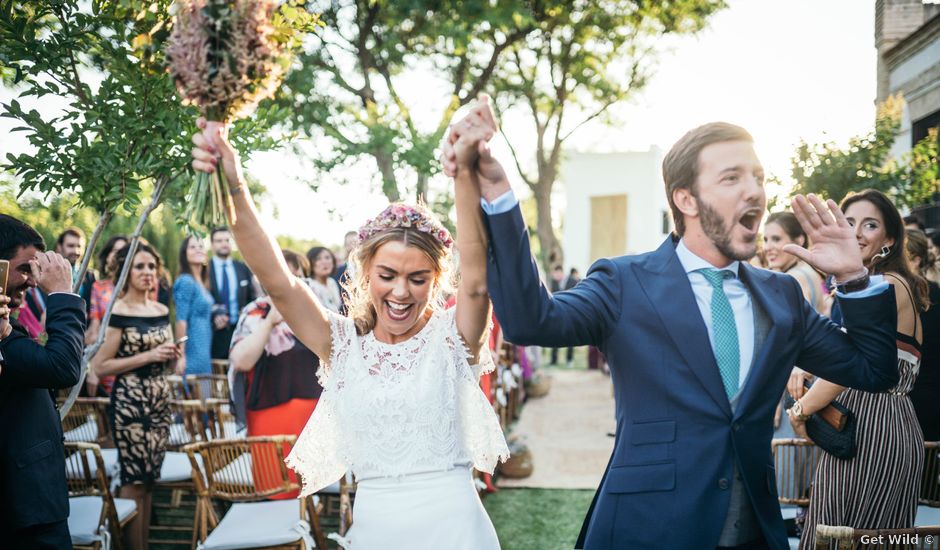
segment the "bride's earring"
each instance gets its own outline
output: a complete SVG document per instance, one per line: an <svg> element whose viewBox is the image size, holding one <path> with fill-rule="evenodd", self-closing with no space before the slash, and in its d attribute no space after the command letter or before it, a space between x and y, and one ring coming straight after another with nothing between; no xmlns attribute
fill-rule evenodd
<svg viewBox="0 0 940 550"><path fill-rule="evenodd" d="M882 258L886 258L890 253L891 249L887 246L882 246L880 254L877 255Z"/></svg>

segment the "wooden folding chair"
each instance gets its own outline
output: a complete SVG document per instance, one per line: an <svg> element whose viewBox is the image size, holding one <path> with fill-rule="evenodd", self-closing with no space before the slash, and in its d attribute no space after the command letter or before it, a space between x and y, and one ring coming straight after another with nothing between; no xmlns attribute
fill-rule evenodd
<svg viewBox="0 0 940 550"><path fill-rule="evenodd" d="M65 446L66 477L69 496L70 514L68 520L73 546L78 549L106 550L112 546L119 550L123 548L122 529L138 515L136 503L133 499L113 498L105 471L105 465L98 445L91 443L66 441Z"/></svg>
<svg viewBox="0 0 940 550"><path fill-rule="evenodd" d="M69 412L62 420L63 435L66 441L75 441L95 443L101 446L107 446L114 447L107 418L108 398L77 398Z"/></svg>
<svg viewBox="0 0 940 550"><path fill-rule="evenodd" d="M816 468L821 452L811 441L800 438L772 440L772 450L776 479L776 484L781 513L785 521L795 521L798 516L799 508L808 508L810 501L812 486Z"/></svg>
<svg viewBox="0 0 940 550"><path fill-rule="evenodd" d="M217 399L227 403L231 400L231 393L228 381L227 375L221 374L199 374L185 376L187 384L195 390L195 398L205 401L208 399Z"/></svg>
<svg viewBox="0 0 940 550"><path fill-rule="evenodd" d="M850 550L858 548L865 550L907 550L911 549L926 550L935 550L940 549L940 526L918 527L903 529L889 529L867 530L841 526L830 526L821 524L816 526L816 550L830 549L834 542L839 550Z"/></svg>
<svg viewBox="0 0 940 550"><path fill-rule="evenodd" d="M254 437L238 440L221 440L198 443L185 447L193 469L193 478L199 497L197 509L195 541L201 549L227 548L236 543L242 548L262 548L287 547L307 550L311 548L326 549L326 539L320 526L319 511L311 499L264 500L276 495L300 490L299 484L291 478L284 460L289 446L294 444L296 435ZM219 521L212 502L213 498L234 503Z"/></svg>
<svg viewBox="0 0 940 550"><path fill-rule="evenodd" d="M105 469L105 473L108 478L115 478L119 473L118 454L114 444L107 415L107 409L110 402L108 398L78 398L66 416L62 420L64 441L93 443L99 446L99 451L103 459ZM96 468L95 463L91 463L92 468Z"/></svg>

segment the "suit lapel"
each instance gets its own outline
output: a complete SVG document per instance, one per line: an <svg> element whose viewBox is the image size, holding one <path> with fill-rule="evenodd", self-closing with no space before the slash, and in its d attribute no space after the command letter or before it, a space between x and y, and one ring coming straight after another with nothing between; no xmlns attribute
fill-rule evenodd
<svg viewBox="0 0 940 550"><path fill-rule="evenodd" d="M765 382L772 372L766 367L772 351L780 348L783 335L783 327L787 326L783 317L787 311L780 306L784 301L779 284L774 283L771 272L758 269L742 262L740 271L742 281L748 289L756 316L759 308L762 310L767 322L767 331L765 336L755 335L755 348L754 359L749 371L736 412L735 416L741 416L755 396L766 386ZM760 325L755 319L755 328L759 330Z"/></svg>
<svg viewBox="0 0 940 550"><path fill-rule="evenodd" d="M707 392L730 419L732 413L715 359L707 331L688 278L675 252L675 246L671 238L667 239L646 264L637 266L635 272L643 289L653 306L674 345Z"/></svg>

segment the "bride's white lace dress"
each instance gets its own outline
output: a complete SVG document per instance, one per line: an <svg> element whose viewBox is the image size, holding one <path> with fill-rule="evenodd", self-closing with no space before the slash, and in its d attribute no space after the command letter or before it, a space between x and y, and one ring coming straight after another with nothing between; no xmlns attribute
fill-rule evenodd
<svg viewBox="0 0 940 550"><path fill-rule="evenodd" d="M387 344L376 340L372 332L359 337L352 320L331 313L332 351L329 361L322 364L317 374L324 389L315 410L285 462L301 476L304 496L331 484L351 470L359 481L353 515L353 525L343 542L344 548L359 550L402 548L494 549L499 547L493 528L480 502L470 475L470 466L491 474L498 461L510 455L496 415L479 386L480 375L493 369L491 356L483 349L481 365L470 365L467 351L457 331L454 308L434 314L418 334L403 343Z"/></svg>

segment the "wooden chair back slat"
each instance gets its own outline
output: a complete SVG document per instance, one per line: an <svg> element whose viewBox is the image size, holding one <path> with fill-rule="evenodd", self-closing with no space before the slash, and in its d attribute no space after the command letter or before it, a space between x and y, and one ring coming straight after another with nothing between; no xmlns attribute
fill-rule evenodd
<svg viewBox="0 0 940 550"><path fill-rule="evenodd" d="M227 376L229 368L229 361L226 359L211 359L212 374L217 375L222 375Z"/></svg>
<svg viewBox="0 0 940 550"><path fill-rule="evenodd" d="M811 488L816 467L822 451L810 441L803 439L773 439L772 447L779 503L802 506L809 506Z"/></svg>

